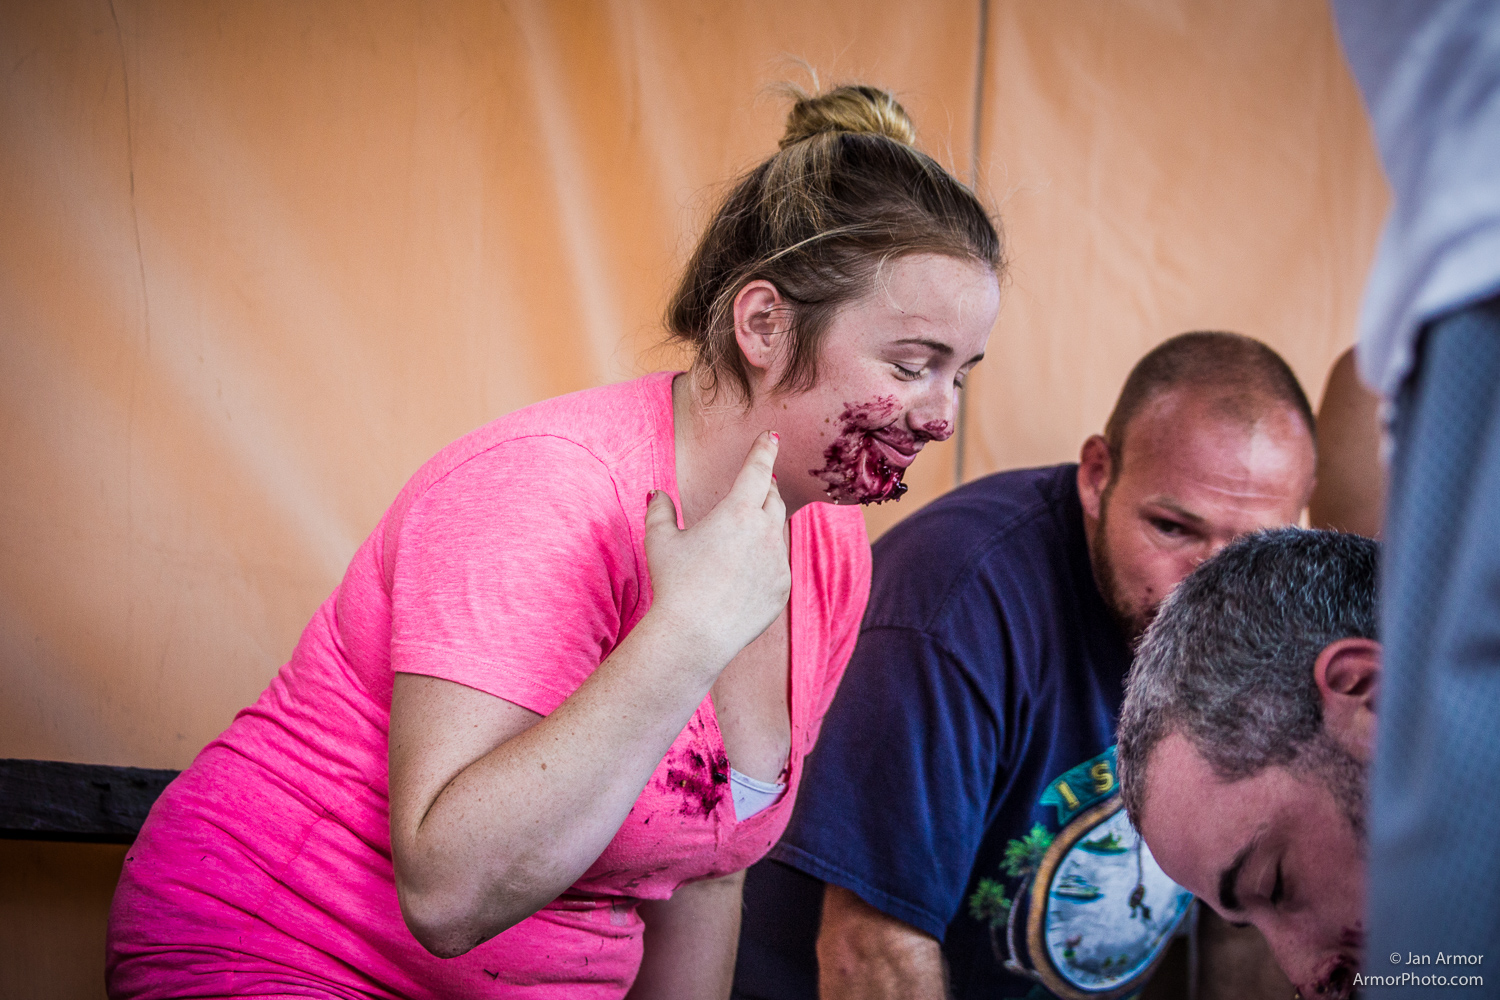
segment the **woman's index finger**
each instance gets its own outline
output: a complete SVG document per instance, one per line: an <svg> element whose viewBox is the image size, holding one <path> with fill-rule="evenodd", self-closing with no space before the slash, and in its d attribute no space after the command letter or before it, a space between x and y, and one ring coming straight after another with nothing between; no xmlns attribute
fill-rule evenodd
<svg viewBox="0 0 1500 1000"><path fill-rule="evenodd" d="M775 461L779 445L779 436L771 430L758 435L748 452L729 494L759 506L763 504L771 486Z"/></svg>

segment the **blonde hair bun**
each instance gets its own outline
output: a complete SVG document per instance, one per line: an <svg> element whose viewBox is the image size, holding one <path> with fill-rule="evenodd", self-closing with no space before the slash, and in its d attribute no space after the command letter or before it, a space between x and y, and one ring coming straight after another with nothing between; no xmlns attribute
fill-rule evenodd
<svg viewBox="0 0 1500 1000"><path fill-rule="evenodd" d="M787 117L786 132L780 143L782 149L822 133L833 132L863 133L881 135L908 146L915 145L915 128L905 110L888 91L864 85L844 85L812 96L797 88L789 88L795 102Z"/></svg>

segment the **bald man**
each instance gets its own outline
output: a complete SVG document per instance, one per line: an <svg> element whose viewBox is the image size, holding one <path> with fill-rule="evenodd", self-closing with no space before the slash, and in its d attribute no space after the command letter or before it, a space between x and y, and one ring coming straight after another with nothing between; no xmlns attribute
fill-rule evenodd
<svg viewBox="0 0 1500 1000"><path fill-rule="evenodd" d="M1128 995L1145 984L1192 899L1157 868L1121 809L1114 769L1115 724L1134 645L1163 599L1194 567L1243 533L1296 521L1312 489L1315 459L1312 413L1295 376L1273 350L1249 338L1227 333L1189 333L1153 349L1131 372L1103 433L1085 441L1078 464L997 474L957 489L899 524L876 544L872 595L856 651L806 771L796 810L784 839L749 876L735 995L744 998L936 998Z"/></svg>

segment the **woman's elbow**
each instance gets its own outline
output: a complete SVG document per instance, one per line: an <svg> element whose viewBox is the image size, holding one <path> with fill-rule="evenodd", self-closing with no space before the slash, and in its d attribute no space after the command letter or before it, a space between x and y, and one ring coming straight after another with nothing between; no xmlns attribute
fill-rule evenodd
<svg viewBox="0 0 1500 1000"><path fill-rule="evenodd" d="M452 958L462 955L494 935L481 932L473 914L450 900L443 899L441 893L417 892L401 887L398 882L398 896L404 922L415 939L429 952L438 958Z"/></svg>
<svg viewBox="0 0 1500 1000"><path fill-rule="evenodd" d="M429 952L438 958L453 958L464 954L529 916L535 909L507 906L495 899L485 900L471 892L436 889L420 889L404 882L397 874L398 897L403 918L413 937Z"/></svg>

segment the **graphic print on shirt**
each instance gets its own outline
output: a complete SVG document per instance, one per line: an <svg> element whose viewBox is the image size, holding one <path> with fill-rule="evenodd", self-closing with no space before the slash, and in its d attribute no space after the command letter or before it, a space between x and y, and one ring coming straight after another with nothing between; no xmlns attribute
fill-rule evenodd
<svg viewBox="0 0 1500 1000"><path fill-rule="evenodd" d="M1008 842L997 877L980 877L968 901L969 915L988 926L996 958L1011 972L1038 982L1030 995L1045 996L1041 988L1065 1000L1114 1000L1141 990L1191 906L1193 897L1164 874L1125 814L1116 779L1115 746L1105 752L1066 771L1047 785L1036 806L1039 819L1027 835Z"/></svg>

